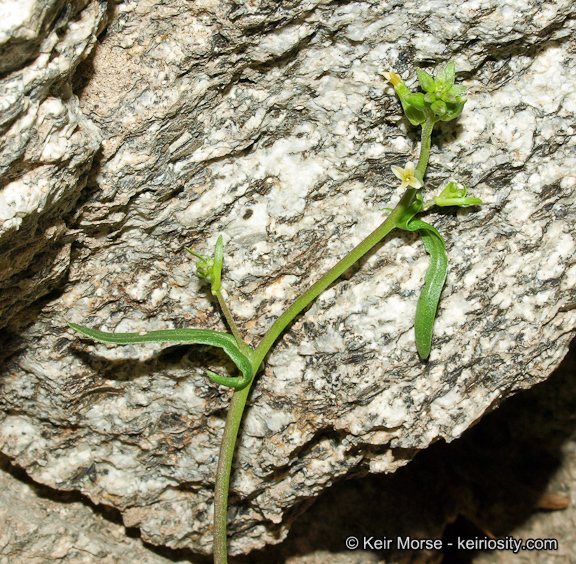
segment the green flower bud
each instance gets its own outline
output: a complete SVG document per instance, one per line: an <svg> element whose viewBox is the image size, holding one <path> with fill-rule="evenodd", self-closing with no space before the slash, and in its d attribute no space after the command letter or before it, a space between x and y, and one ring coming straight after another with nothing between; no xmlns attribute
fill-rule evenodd
<svg viewBox="0 0 576 564"><path fill-rule="evenodd" d="M436 196L433 201L435 205L443 207L452 206L458 206L465 207L471 205L479 205L483 203L480 199L472 197L466 197L467 189L465 185L460 185L453 181L450 181L445 187L439 196Z"/></svg>
<svg viewBox="0 0 576 564"><path fill-rule="evenodd" d="M419 125L425 122L426 116L424 112L419 108L410 103L409 99L413 94L402 81L398 86L395 86L395 90L399 97L405 114L413 126L414 125Z"/></svg>
<svg viewBox="0 0 576 564"><path fill-rule="evenodd" d="M440 117L444 116L447 112L447 108L445 103L441 100L436 100L435 102L431 104L430 108L434 113L435 114Z"/></svg>
<svg viewBox="0 0 576 564"><path fill-rule="evenodd" d="M201 260L196 265L198 277L204 279L211 284L211 290L214 295L221 291L221 274L223 259L223 240L220 234L215 247L214 258L201 255L188 248L186 250Z"/></svg>
<svg viewBox="0 0 576 564"><path fill-rule="evenodd" d="M461 85L455 86L455 64L451 62L438 69L435 77L422 69L417 69L418 80L424 92L413 93L406 86L398 74L391 70L383 75L394 85L396 92L400 99L405 115L413 125L422 125L429 116L435 120L449 121L461 115L466 98L462 96L465 92L465 87Z"/></svg>
<svg viewBox="0 0 576 564"><path fill-rule="evenodd" d="M466 98L459 98L458 104L448 106L448 110L444 116L438 117L443 121L450 121L454 119L459 116L462 112L464 105L467 100Z"/></svg>
<svg viewBox="0 0 576 564"><path fill-rule="evenodd" d="M423 93L416 93L409 95L407 98L407 102L411 105L421 110L425 108L426 106L425 101L425 97Z"/></svg>

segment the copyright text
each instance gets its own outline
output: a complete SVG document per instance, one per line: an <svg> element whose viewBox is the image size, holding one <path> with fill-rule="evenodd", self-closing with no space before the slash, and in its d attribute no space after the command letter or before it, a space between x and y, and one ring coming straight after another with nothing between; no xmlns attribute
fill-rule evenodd
<svg viewBox="0 0 576 564"><path fill-rule="evenodd" d="M485 550L510 551L516 554L522 550L533 551L547 550L552 551L558 551L558 539L517 539L511 536L495 539L487 537L463 538L448 542L441 539L428 539L405 537L390 538L386 537L368 536L361 537L349 536L345 540L346 547L350 550L360 549L365 550L441 550L447 547L454 548L458 550Z"/></svg>

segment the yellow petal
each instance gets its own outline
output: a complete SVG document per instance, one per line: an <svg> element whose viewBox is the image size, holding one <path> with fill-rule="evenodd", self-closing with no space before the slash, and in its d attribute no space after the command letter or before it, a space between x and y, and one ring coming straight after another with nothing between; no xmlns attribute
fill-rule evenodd
<svg viewBox="0 0 576 564"><path fill-rule="evenodd" d="M390 82L395 86L397 86L402 83L401 77L391 69L390 68L389 72L383 72L383 76Z"/></svg>
<svg viewBox="0 0 576 564"><path fill-rule="evenodd" d="M391 168L394 175L399 179L403 181L404 181L405 177L404 169L400 167L393 165L392 164Z"/></svg>

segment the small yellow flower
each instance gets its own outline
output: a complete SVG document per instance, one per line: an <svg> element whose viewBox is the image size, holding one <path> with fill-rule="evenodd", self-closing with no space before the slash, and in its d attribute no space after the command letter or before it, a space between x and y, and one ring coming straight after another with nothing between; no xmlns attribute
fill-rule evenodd
<svg viewBox="0 0 576 564"><path fill-rule="evenodd" d="M402 83L402 80L400 76L391 69L390 70L389 72L383 72L383 76L396 87L397 86Z"/></svg>
<svg viewBox="0 0 576 564"><path fill-rule="evenodd" d="M402 189L408 186L416 188L422 188L422 183L419 179L414 176L415 169L414 168L414 163L408 162L403 170L401 167L396 166L392 166L392 171L396 177L402 181L400 188Z"/></svg>

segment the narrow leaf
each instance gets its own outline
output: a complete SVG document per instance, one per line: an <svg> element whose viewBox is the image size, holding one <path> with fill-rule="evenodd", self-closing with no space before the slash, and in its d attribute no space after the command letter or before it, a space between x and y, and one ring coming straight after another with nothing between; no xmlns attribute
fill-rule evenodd
<svg viewBox="0 0 576 564"><path fill-rule="evenodd" d="M417 69L417 73L418 79L423 90L427 92L432 92L436 89L435 82L433 78L429 73L422 69Z"/></svg>
<svg viewBox="0 0 576 564"><path fill-rule="evenodd" d="M455 62L450 62L441 68L440 68L435 78L437 84L442 90L447 91L453 87L455 79Z"/></svg>
<svg viewBox="0 0 576 564"><path fill-rule="evenodd" d="M479 205L483 204L482 200L478 198L473 197L459 198L447 198L441 199L437 197L433 199L436 206L443 207L455 206L464 207L472 205Z"/></svg>
<svg viewBox="0 0 576 564"><path fill-rule="evenodd" d="M441 292L447 275L447 258L444 240L435 228L421 220L414 219L414 215L422 210L423 202L422 194L418 193L415 200L406 211L404 215L398 223L398 228L410 231L420 231L426 250L430 255L430 263L425 276L425 283L418 300L415 319L415 338L418 352L422 359L426 359L430 353L434 322Z"/></svg>
<svg viewBox="0 0 576 564"><path fill-rule="evenodd" d="M213 279L211 283L211 291L214 296L221 290L221 275L223 260L223 238L221 234L216 242L214 256Z"/></svg>
<svg viewBox="0 0 576 564"><path fill-rule="evenodd" d="M411 228L416 229L420 232L425 247L430 256L430 263L425 276L425 283L418 300L415 319L415 338L418 352L422 359L426 359L430 354L434 323L440 297L447 275L447 256L443 239L436 229L421 220L413 220L410 224Z"/></svg>
<svg viewBox="0 0 576 564"><path fill-rule="evenodd" d="M161 343L166 342L202 344L222 348L239 369L242 374L240 378L234 378L215 375L214 373L207 372L211 379L226 386L237 388L241 388L249 384L253 377L253 373L250 359L240 352L234 336L226 333L200 329L179 329L152 331L148 333L111 333L88 328L77 324L69 323L68 325L74 330L96 341L113 344L125 345L130 344L139 344L152 342Z"/></svg>

